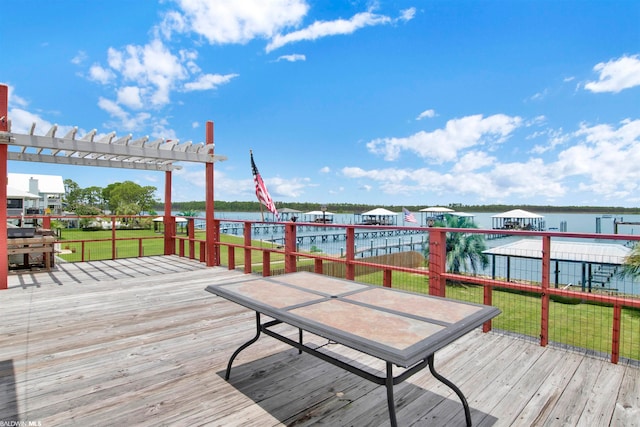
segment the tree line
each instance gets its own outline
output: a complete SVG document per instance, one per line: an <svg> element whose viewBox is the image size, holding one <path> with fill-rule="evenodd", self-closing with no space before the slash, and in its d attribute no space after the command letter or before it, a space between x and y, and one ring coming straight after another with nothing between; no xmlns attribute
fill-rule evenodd
<svg viewBox="0 0 640 427"><path fill-rule="evenodd" d="M66 210L81 215L100 215L107 211L119 215L137 215L142 213L155 214L154 207L159 202L154 196L157 187L151 186L141 186L131 181L118 182L110 184L104 188L96 186L81 188L77 183L70 179L64 179L65 192L63 203Z"/></svg>

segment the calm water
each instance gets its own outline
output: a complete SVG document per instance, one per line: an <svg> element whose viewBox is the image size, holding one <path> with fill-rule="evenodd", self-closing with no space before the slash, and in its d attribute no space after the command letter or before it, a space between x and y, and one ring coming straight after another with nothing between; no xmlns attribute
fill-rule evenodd
<svg viewBox="0 0 640 427"><path fill-rule="evenodd" d="M606 234L613 234L614 228L613 222L615 217L618 221L635 222L640 222L640 215L617 215L613 214L607 218L600 214L561 214L544 214L547 230L560 229L562 221L566 223L566 231L578 233L595 233L597 219L600 218L601 229L601 233ZM261 213L243 212L216 212L215 217L222 220L227 219L261 221ZM488 229L492 229L492 217L496 213L472 213L474 216L474 221L479 228ZM339 224L354 224L359 219L353 214L334 214L334 223ZM640 225L632 225L628 226L620 226L619 231L622 234L640 234ZM419 213L413 213L421 224L426 222L426 218ZM415 224L407 223L403 223L401 215L399 215L398 225L415 226ZM265 214L265 221L273 221L273 216L270 214ZM204 216L203 212L200 216Z"/></svg>

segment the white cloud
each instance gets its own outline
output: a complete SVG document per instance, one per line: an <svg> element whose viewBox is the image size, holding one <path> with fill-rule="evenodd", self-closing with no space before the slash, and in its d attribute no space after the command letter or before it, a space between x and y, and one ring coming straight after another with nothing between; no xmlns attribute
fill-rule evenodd
<svg viewBox="0 0 640 427"><path fill-rule="evenodd" d="M434 109L428 109L419 114L416 120L421 120L425 118L431 118L435 117L436 114Z"/></svg>
<svg viewBox="0 0 640 427"><path fill-rule="evenodd" d="M522 125L521 117L512 117L501 114L497 114L485 118L481 115L468 116L460 119L453 119L448 121L445 128L429 132L421 131L408 137L400 138L381 138L373 140L367 143L367 147L371 153L383 155L386 160L392 161L397 159L403 151L409 151L437 163L448 162L456 160L460 151L477 146L501 143L505 141L515 129Z"/></svg>
<svg viewBox="0 0 640 427"><path fill-rule="evenodd" d="M330 166L324 166L326 167L322 167L319 171L321 173L328 173L332 170L328 167Z"/></svg>
<svg viewBox="0 0 640 427"><path fill-rule="evenodd" d="M169 27L164 31L165 35L170 36L169 30L182 32L191 31L202 36L211 44L246 43L255 38L268 38L285 28L299 25L303 17L307 14L309 7L304 0L272 0L268 1L260 0L220 0L216 1L200 0L180 0L179 4L182 14L178 15L174 13L165 19Z"/></svg>
<svg viewBox="0 0 640 427"><path fill-rule="evenodd" d="M139 109L143 107L141 96L141 92L140 88L133 86L127 86L119 89L117 95L118 103L122 104L130 108L135 109Z"/></svg>
<svg viewBox="0 0 640 427"><path fill-rule="evenodd" d="M177 82L188 78L188 72L182 63L181 58L187 57L191 59L193 54L187 56L183 53L179 56L173 54L158 38L143 46L137 45L129 45L120 51L110 48L108 54L110 67L121 74L125 82L132 82L144 89L143 93L147 95L145 101L154 106L162 106L168 104L170 90L174 88Z"/></svg>
<svg viewBox="0 0 640 427"><path fill-rule="evenodd" d="M225 75L215 74L205 74L198 77L197 81L186 83L184 86L185 90L189 91L202 90L207 90L216 89L219 85L225 84L229 82L234 78L238 76L238 74L229 74Z"/></svg>
<svg viewBox="0 0 640 427"><path fill-rule="evenodd" d="M85 51L80 51L71 59L71 63L75 64L76 65L82 64L83 62L87 60L88 57Z"/></svg>
<svg viewBox="0 0 640 427"><path fill-rule="evenodd" d="M471 195L480 200L543 200L549 202L563 198L570 193L574 195L583 192L590 201L595 196L600 200L605 200L624 205L638 198L637 194L640 190L640 171L637 167L640 162L640 119L627 119L616 125L602 124L591 126L584 124L575 132L565 133L561 129L541 132L538 136L547 136L553 149L573 141L571 146L560 152L556 158L548 161L535 157L513 162L503 162L483 151L469 151L460 156L456 163L450 167L409 169L388 168L367 170L360 167L346 167L341 170L343 176L357 181L366 180L368 184L389 195L415 195L434 194L440 196L455 194L459 196Z"/></svg>
<svg viewBox="0 0 640 427"><path fill-rule="evenodd" d="M107 125L120 128L126 131L135 132L139 131L140 128L144 128L151 116L150 114L143 112L133 115L132 115L127 112L119 105L115 102L102 97L101 96L98 102L98 106L112 117L118 119L119 123L116 124L112 123Z"/></svg>
<svg viewBox="0 0 640 427"><path fill-rule="evenodd" d="M14 87L10 85L8 85L8 99L9 107L14 106L16 106L24 108L28 106L28 102L23 98L17 95L16 95Z"/></svg>
<svg viewBox="0 0 640 427"><path fill-rule="evenodd" d="M459 161L457 161L452 170L453 173L459 173L463 172L472 171L493 165L496 161L496 158L487 154L487 153L479 151L472 151L462 156Z"/></svg>
<svg viewBox="0 0 640 427"><path fill-rule="evenodd" d="M640 171L637 167L640 162L640 119L623 121L618 128L606 124L593 126L582 125L573 135L581 141L559 154L555 168L566 177L577 176L581 177L580 190L596 194L607 200L613 200L631 197L640 190Z"/></svg>
<svg viewBox="0 0 640 427"><path fill-rule="evenodd" d="M349 19L339 19L331 21L317 21L305 28L282 35L283 34L276 34L266 48L267 53L291 43L307 40L316 40L320 38L329 36L350 34L360 29L371 26L384 25L396 22L399 19L393 19L387 16L376 14L370 11L358 13ZM415 13L412 8L402 12L400 19L404 21L412 19Z"/></svg>
<svg viewBox="0 0 640 427"><path fill-rule="evenodd" d="M549 92L549 90L547 89L542 90L544 91L538 92L536 93L529 98L530 100L534 101L538 101L543 99L547 97Z"/></svg>
<svg viewBox="0 0 640 427"><path fill-rule="evenodd" d="M306 61L306 56L302 54L293 54L289 55L283 55L279 57L276 61L279 61L284 60L289 62Z"/></svg>
<svg viewBox="0 0 640 427"><path fill-rule="evenodd" d="M112 71L106 68L101 67L101 66L96 64L90 67L89 72L89 78L90 80L98 82L102 84L107 84L113 80L116 76Z"/></svg>
<svg viewBox="0 0 640 427"><path fill-rule="evenodd" d="M621 58L597 64L594 68L595 72L599 73L599 77L597 81L592 81L588 82L584 85L585 89L595 93L608 92L617 93L625 89L640 86L640 59L638 54L631 56L622 56Z"/></svg>

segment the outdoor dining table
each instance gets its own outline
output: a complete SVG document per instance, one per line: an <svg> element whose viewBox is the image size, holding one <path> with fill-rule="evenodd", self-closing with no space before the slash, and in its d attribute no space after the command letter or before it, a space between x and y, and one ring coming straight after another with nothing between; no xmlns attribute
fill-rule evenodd
<svg viewBox="0 0 640 427"><path fill-rule="evenodd" d="M209 285L205 290L256 312L256 335L233 353L226 368L225 379L229 379L233 361L240 352L259 339L261 332L312 355L375 383L386 387L390 425L397 426L393 387L428 366L433 376L451 388L461 399L468 427L472 424L469 406L463 393L457 386L437 372L434 367L434 353L501 313L494 307L360 283L309 272L297 272L281 275ZM377 375L305 344L303 338L303 331L311 333L382 360L386 365L386 375ZM274 331L273 327L282 323L298 328L297 341ZM403 369L394 377L393 365ZM261 314L273 319L262 323Z"/></svg>

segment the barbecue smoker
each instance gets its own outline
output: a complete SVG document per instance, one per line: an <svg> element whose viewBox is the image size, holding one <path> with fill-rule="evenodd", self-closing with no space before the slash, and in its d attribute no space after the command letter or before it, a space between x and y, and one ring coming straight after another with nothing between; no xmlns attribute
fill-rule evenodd
<svg viewBox="0 0 640 427"><path fill-rule="evenodd" d="M8 258L9 270L30 270L34 268L43 268L50 269L54 264L54 244L56 237L53 231L45 229L38 229L31 227L14 227L8 226L7 231Z"/></svg>

